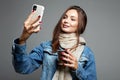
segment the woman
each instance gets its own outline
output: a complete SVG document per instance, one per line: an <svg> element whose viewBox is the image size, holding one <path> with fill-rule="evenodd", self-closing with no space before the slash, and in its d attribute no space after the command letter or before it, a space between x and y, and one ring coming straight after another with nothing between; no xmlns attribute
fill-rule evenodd
<svg viewBox="0 0 120 80"><path fill-rule="evenodd" d="M30 36L31 34L39 32L40 30L41 29L37 27L41 24L39 23L35 23L39 20L40 16L33 20L31 17L34 15L34 11L29 15L27 19L24 23L24 29L22 34L21 37L15 40L14 39L14 44L12 49L13 57L13 65L17 73L28 74L34 71L40 67L41 64L42 66L42 70L40 80L97 80L96 73L96 69L94 55L90 48L87 46L86 45L84 38L80 37L83 33L85 30L87 22L87 18L86 14L83 9L78 6L71 6L65 11L57 24L54 30L53 35L52 41L47 41L42 43L37 47L32 50L28 55L26 52L26 44L25 44L27 40Z"/></svg>

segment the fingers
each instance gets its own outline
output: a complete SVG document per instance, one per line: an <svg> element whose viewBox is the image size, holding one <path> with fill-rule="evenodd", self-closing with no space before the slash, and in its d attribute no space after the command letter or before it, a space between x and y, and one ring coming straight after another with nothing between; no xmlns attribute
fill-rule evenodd
<svg viewBox="0 0 120 80"><path fill-rule="evenodd" d="M25 22L30 24L30 22L32 18L35 13L35 12L32 11L28 17Z"/></svg>
<svg viewBox="0 0 120 80"><path fill-rule="evenodd" d="M33 24L37 22L39 22L37 21L41 18L40 17L39 15L38 17L31 19L31 23L29 24Z"/></svg>
<svg viewBox="0 0 120 80"><path fill-rule="evenodd" d="M74 58L74 57L69 49L67 50L66 51L61 53L62 55L63 56L70 59L71 60L75 59Z"/></svg>
<svg viewBox="0 0 120 80"><path fill-rule="evenodd" d="M24 23L24 25L25 31L26 31L30 34L39 32L41 28L40 27L41 22L38 22L40 18L40 16L35 17L35 15L34 17L35 12L31 12L30 14Z"/></svg>
<svg viewBox="0 0 120 80"><path fill-rule="evenodd" d="M36 13L32 12L31 13L28 17L25 22L26 25L31 25L37 22L40 18L40 16L38 16L34 17L34 14Z"/></svg>
<svg viewBox="0 0 120 80"><path fill-rule="evenodd" d="M78 62L74 55L72 54L70 50L66 50L66 51L61 53L62 57L60 58L62 59L64 63L61 65L69 67L75 70L75 68L76 70L78 66Z"/></svg>
<svg viewBox="0 0 120 80"><path fill-rule="evenodd" d="M64 61L70 64L73 64L74 62L74 61L72 57L73 56L71 56L68 54L64 53L62 59Z"/></svg>
<svg viewBox="0 0 120 80"><path fill-rule="evenodd" d="M30 20L35 12L33 10L28 17L27 20Z"/></svg>
<svg viewBox="0 0 120 80"><path fill-rule="evenodd" d="M40 25L38 24L36 25L31 27L28 31L29 34L34 33L38 33L41 29Z"/></svg>
<svg viewBox="0 0 120 80"><path fill-rule="evenodd" d="M35 23L30 26L34 29L38 27L39 25L40 27L40 23Z"/></svg>

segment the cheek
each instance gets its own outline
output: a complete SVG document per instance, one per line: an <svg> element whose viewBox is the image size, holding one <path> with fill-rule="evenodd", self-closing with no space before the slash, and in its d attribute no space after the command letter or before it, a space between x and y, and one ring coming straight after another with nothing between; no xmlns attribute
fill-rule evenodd
<svg viewBox="0 0 120 80"><path fill-rule="evenodd" d="M64 23L63 20L62 20L60 24L61 28L62 27Z"/></svg>
<svg viewBox="0 0 120 80"><path fill-rule="evenodd" d="M78 27L78 23L74 23L73 26L74 30L77 30Z"/></svg>

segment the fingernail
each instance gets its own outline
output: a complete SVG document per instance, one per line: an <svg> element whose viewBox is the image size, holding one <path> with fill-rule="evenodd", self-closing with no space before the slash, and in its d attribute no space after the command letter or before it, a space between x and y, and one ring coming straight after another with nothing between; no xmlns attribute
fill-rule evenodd
<svg viewBox="0 0 120 80"><path fill-rule="evenodd" d="M60 54L64 53L62 52L61 50Z"/></svg>
<svg viewBox="0 0 120 80"><path fill-rule="evenodd" d="M42 17L40 16L39 14L38 18Z"/></svg>
<svg viewBox="0 0 120 80"><path fill-rule="evenodd" d="M61 59L64 60L63 56Z"/></svg>
<svg viewBox="0 0 120 80"><path fill-rule="evenodd" d="M42 21L38 22L41 24L42 24Z"/></svg>
<svg viewBox="0 0 120 80"><path fill-rule="evenodd" d="M32 10L33 13L35 10Z"/></svg>

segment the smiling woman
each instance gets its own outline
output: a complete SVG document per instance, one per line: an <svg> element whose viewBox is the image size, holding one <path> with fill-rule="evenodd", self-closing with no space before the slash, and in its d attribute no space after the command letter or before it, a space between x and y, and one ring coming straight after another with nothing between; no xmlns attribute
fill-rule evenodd
<svg viewBox="0 0 120 80"><path fill-rule="evenodd" d="M34 28L40 25L40 23L36 23L39 19L40 18L39 16L34 19L30 18L34 15L35 12L33 10L24 23L24 27L22 35L21 34L20 38L14 40L12 51L14 57L13 60L13 65L17 73L28 74L34 71L40 67L41 64L43 66L41 75L40 80L95 80L97 79L96 74L96 67L95 62L94 55L90 48L84 44L86 44L86 43L83 37L81 37L81 35L85 30L87 22L87 18L86 14L83 9L78 6L75 5L70 7L65 11L55 27L54 31L53 32L53 39L50 41L46 41L42 43L37 47L35 47L27 56L26 49L26 44L25 44L28 38L34 33L36 33L40 31L41 29Z"/></svg>
<svg viewBox="0 0 120 80"><path fill-rule="evenodd" d="M78 14L76 10L72 9L68 11L67 11L65 15L64 15L62 20L61 27L62 31L66 33L72 33L76 32L78 25Z"/></svg>

